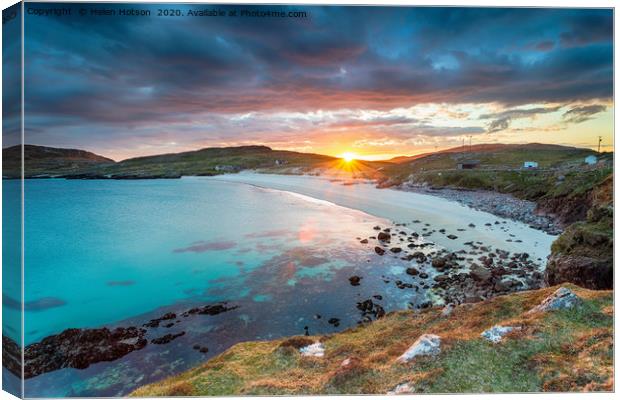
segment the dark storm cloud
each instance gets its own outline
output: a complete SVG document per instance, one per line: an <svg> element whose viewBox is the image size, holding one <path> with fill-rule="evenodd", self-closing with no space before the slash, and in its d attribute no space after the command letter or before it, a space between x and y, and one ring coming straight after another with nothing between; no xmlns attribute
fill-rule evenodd
<svg viewBox="0 0 620 400"><path fill-rule="evenodd" d="M563 118L565 122L575 123L579 123L584 122L593 118L593 115L597 114L606 110L606 106L602 105L587 105L573 108L567 111L563 114Z"/></svg>
<svg viewBox="0 0 620 400"><path fill-rule="evenodd" d="M530 9L335 7L296 7L264 6L270 10L305 10L310 14L308 19L278 18L175 18L67 17L61 18L26 16L26 116L27 129L89 126L94 136L93 125L116 126L117 136L130 135L133 128L171 124L233 113L346 109L389 109L430 102L455 103L478 103L495 102L510 107L534 103L610 100L612 95L612 10ZM201 5L174 5L183 10L209 8ZM497 129L510 122L498 117ZM161 6L138 6L153 11ZM212 7L228 10L243 6ZM47 7L43 4L32 4L28 7ZM106 4L109 9L121 6Z"/></svg>

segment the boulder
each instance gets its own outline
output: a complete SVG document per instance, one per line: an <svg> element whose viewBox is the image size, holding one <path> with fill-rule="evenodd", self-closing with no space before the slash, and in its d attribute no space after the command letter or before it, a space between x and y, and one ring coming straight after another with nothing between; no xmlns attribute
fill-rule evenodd
<svg viewBox="0 0 620 400"><path fill-rule="evenodd" d="M376 246L374 249L376 254L381 255L381 256L385 254L385 250L380 247Z"/></svg>
<svg viewBox="0 0 620 400"><path fill-rule="evenodd" d="M598 290L613 289L613 259L601 259L579 255L554 254L548 259L545 275L545 280L550 286L568 282L590 289Z"/></svg>
<svg viewBox="0 0 620 400"><path fill-rule="evenodd" d="M561 287L554 292L553 294L546 298L538 305L527 312L527 314L557 310L573 308L581 303L581 299L568 288Z"/></svg>
<svg viewBox="0 0 620 400"><path fill-rule="evenodd" d="M383 232L379 232L377 236L377 239L383 242L388 242L391 240L391 236L389 233Z"/></svg>
<svg viewBox="0 0 620 400"><path fill-rule="evenodd" d="M439 336L432 334L424 334L418 338L415 343L408 348L402 355L397 358L397 361L401 363L405 363L409 362L418 356L431 356L438 355L441 351L441 340Z"/></svg>
<svg viewBox="0 0 620 400"><path fill-rule="evenodd" d="M481 282L485 282L491 279L492 274L489 270L485 268L474 263L471 267L470 271L470 275L477 281Z"/></svg>
<svg viewBox="0 0 620 400"><path fill-rule="evenodd" d="M484 338L494 343L498 343L502 340L504 336L516 329L520 329L519 327L515 327L505 326L496 325L491 328L484 331L481 335Z"/></svg>

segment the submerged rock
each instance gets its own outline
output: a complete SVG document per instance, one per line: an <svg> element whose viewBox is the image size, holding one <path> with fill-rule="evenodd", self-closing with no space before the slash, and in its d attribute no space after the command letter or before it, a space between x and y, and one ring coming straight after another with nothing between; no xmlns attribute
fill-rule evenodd
<svg viewBox="0 0 620 400"><path fill-rule="evenodd" d="M151 343L159 345L164 344L166 344L179 337L185 335L185 331L183 331L176 334L167 334L161 337L157 338L151 340Z"/></svg>
<svg viewBox="0 0 620 400"><path fill-rule="evenodd" d="M380 255L384 255L385 254L385 250L380 247L376 246L374 249L376 253L376 254Z"/></svg>
<svg viewBox="0 0 620 400"><path fill-rule="evenodd" d="M402 355L397 358L397 362L406 363L412 360L418 356L431 356L438 355L441 351L440 344L441 346L441 340L439 336L432 334L424 334L419 337L417 341L405 351Z"/></svg>
<svg viewBox="0 0 620 400"><path fill-rule="evenodd" d="M504 336L516 329L521 329L518 327L502 326L496 325L491 328L484 331L481 335L484 338L494 343L498 343L502 340Z"/></svg>
<svg viewBox="0 0 620 400"><path fill-rule="evenodd" d="M302 356L311 357L322 357L324 356L325 348L323 344L319 342L317 342L310 345L300 348L299 350Z"/></svg>
<svg viewBox="0 0 620 400"><path fill-rule="evenodd" d="M581 299L568 288L561 287L554 292L553 294L546 298L538 305L527 312L529 314L539 312L544 312L556 310L567 309L573 308L581 303Z"/></svg>

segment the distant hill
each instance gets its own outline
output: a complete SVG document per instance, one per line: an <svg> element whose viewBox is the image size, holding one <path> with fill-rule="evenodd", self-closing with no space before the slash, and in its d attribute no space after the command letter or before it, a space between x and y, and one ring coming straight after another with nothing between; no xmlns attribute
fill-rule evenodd
<svg viewBox="0 0 620 400"><path fill-rule="evenodd" d="M351 177L383 180L387 178L396 182L404 180L412 173L439 170L454 169L459 161L475 159L480 161L481 168L494 169L512 169L520 167L524 161L537 161L542 168L569 162L578 163L587 155L594 154L592 150L564 146L533 143L524 145L482 144L473 146L465 151L460 147L409 157L398 157L388 161L357 161L347 164L338 158L324 155L272 149L266 146L214 147L191 151L132 158L117 162L87 151L30 145L25 145L25 176L29 178L44 177L58 177L92 179L101 178L124 179L172 178L232 173L250 169L282 174L318 173L343 178ZM3 177L14 178L20 177L20 146L3 149Z"/></svg>
<svg viewBox="0 0 620 400"><path fill-rule="evenodd" d="M525 144L512 144L490 143L488 144L480 144L469 146L460 146L452 148L440 150L441 151L420 154L412 156L401 156L390 159L389 162L398 163L402 163L414 161L434 154L453 153L464 153L462 154L475 153L501 152L512 151L517 151L521 152L526 151L543 151L558 152L579 150L581 151L586 150L592 152L592 150L586 149L580 149L575 147L550 144L533 143Z"/></svg>
<svg viewBox="0 0 620 400"><path fill-rule="evenodd" d="M240 146L238 147L222 147L206 148L194 151L150 156L127 159L97 171L97 174L103 174L118 178L134 178L153 177L170 178L183 176L212 175L235 172L247 169L270 169L281 171L296 169L303 171L319 167L336 159L336 158L324 155L274 150L266 146Z"/></svg>
<svg viewBox="0 0 620 400"><path fill-rule="evenodd" d="M96 167L111 165L115 163L113 160L87 151L76 149L67 149L33 145L24 145L24 153L25 177L36 177L40 175L49 176L65 175ZM3 148L3 177L18 178L21 176L21 145Z"/></svg>

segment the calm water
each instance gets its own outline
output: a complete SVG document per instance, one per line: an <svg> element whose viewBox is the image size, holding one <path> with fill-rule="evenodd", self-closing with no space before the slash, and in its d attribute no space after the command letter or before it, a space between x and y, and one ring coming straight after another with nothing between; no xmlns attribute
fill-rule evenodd
<svg viewBox="0 0 620 400"><path fill-rule="evenodd" d="M410 290L401 290L383 280L383 276L412 278L404 274L405 263L397 257L374 255L371 245L362 245L357 238L372 235L374 225L388 226L388 222L364 213L288 192L263 189L241 183L223 182L206 178L186 178L178 180L113 181L33 180L26 181L25 266L25 340L27 345L71 327L127 326L140 324L169 310L180 312L192 306L223 300L239 306L236 310L212 317L199 316L185 320L171 328L157 328L149 338L184 331L185 335L167 345L158 346L152 344L117 361L96 364L85 370L64 369L26 380L26 396L108 396L125 394L138 386L190 368L240 341L271 338L302 333L307 325L311 334L336 331L355 324L361 317L355 303L377 294L383 296L381 303L387 310L407 307L409 302L418 303L426 300L426 294ZM353 274L363 275L362 285L353 288L347 280ZM206 355L191 348L196 343L210 347ZM326 322L331 317L341 318L341 326L337 329ZM18 190L16 182L4 190Z"/></svg>

